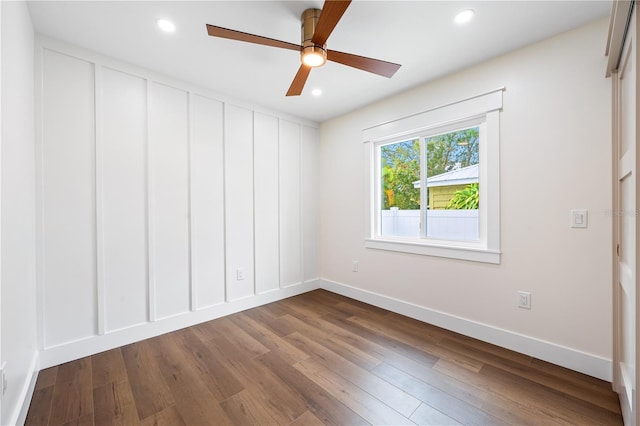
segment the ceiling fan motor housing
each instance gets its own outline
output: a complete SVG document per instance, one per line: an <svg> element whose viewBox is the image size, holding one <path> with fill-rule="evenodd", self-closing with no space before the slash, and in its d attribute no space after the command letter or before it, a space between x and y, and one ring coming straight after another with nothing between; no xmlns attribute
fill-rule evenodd
<svg viewBox="0 0 640 426"><path fill-rule="evenodd" d="M302 42L301 55L301 59L303 63L310 65L305 59L305 57L312 55L318 58L315 66L323 66L327 59L326 44L322 45L322 46L314 44L312 40L321 13L321 9L308 9L303 12L301 19L302 24L301 27L301 38Z"/></svg>

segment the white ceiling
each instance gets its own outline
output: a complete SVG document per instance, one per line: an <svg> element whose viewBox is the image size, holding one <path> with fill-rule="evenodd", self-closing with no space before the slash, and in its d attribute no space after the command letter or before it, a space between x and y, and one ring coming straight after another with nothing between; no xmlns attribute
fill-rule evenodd
<svg viewBox="0 0 640 426"><path fill-rule="evenodd" d="M61 40L255 104L319 122L474 64L608 15L611 7L611 0L534 1L353 1L327 42L327 48L403 64L395 76L389 79L331 62L319 69L313 69L301 97L284 97L299 66L299 55L294 51L210 37L206 33L206 23L300 44L300 16L306 8L322 8L321 0L265 1L104 1L29 1L29 7L36 32ZM475 19L464 27L453 23L454 14L467 7L476 10ZM158 18L170 18L178 27L174 34L163 33L155 26ZM311 93L312 88L322 88L323 95L315 98Z"/></svg>

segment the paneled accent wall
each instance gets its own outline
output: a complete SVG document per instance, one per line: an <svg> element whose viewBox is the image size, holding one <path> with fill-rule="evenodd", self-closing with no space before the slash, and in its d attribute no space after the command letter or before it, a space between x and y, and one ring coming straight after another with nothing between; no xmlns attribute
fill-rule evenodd
<svg viewBox="0 0 640 426"><path fill-rule="evenodd" d="M225 260L224 193L224 146L223 117L224 105L220 102L193 94L191 98L191 112L193 119L192 123L200 123L199 127L192 124L191 167L191 230L192 246L191 259L192 273L191 278L194 284L192 290L192 307L200 309L215 305L225 301ZM217 181L216 185L210 184Z"/></svg>
<svg viewBox="0 0 640 426"><path fill-rule="evenodd" d="M317 204L318 182L318 128L313 123L244 105L109 59L43 38L37 46L38 159L39 275L41 366L56 363L287 296L318 286L318 234Z"/></svg>
<svg viewBox="0 0 640 426"><path fill-rule="evenodd" d="M42 132L44 136L40 150L42 161L41 191L42 223L41 271L40 278L45 282L42 290L44 301L44 347L57 345L95 335L98 331L96 231L96 136L95 68L93 63L46 50L42 53L44 66L48 71L42 77Z"/></svg>
<svg viewBox="0 0 640 426"><path fill-rule="evenodd" d="M99 225L97 229L101 243L98 251L102 260L98 279L104 303L101 307L102 314L100 325L105 325L101 332L109 332L148 321L148 316L147 215L147 176L146 172L147 140L146 111L147 87L144 79L111 69L102 69L101 125L99 136L96 140L101 161L97 163L99 183L98 198ZM56 146L48 134L43 141L45 145ZM55 98L50 99L45 95L44 99L53 102Z"/></svg>

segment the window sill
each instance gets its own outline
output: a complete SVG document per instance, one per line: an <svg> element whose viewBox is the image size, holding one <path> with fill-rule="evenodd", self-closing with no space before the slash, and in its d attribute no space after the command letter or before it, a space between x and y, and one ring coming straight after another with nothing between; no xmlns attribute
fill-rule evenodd
<svg viewBox="0 0 640 426"><path fill-rule="evenodd" d="M437 244L432 242L409 241L405 240L375 239L365 239L365 247L367 248L392 251L431 256L440 257L470 261L496 264L500 264L501 258L501 252L498 250L455 245L455 243L449 244L445 243L441 244Z"/></svg>

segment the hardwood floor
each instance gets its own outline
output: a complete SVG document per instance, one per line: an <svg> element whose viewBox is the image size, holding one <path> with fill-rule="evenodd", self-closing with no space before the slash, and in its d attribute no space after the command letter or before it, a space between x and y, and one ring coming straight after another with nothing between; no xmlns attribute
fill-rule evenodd
<svg viewBox="0 0 640 426"><path fill-rule="evenodd" d="M26 425L224 425L318 425L325 424L524 425L621 425L622 421L618 401L609 383L432 326L322 290L308 293L44 370L40 372L27 418Z"/></svg>

